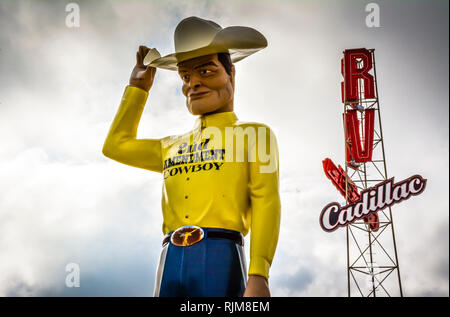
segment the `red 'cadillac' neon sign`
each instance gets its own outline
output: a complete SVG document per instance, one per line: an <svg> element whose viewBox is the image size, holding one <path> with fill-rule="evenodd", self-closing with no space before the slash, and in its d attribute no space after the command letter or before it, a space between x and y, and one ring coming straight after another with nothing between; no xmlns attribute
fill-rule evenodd
<svg viewBox="0 0 450 317"><path fill-rule="evenodd" d="M331 203L324 207L320 215L320 225L324 231L331 232L339 228L377 212L409 198L412 196L422 193L426 186L426 180L419 175L414 175L409 178L398 183L394 183L394 178L391 178L361 192L360 199L344 206L336 202Z"/></svg>

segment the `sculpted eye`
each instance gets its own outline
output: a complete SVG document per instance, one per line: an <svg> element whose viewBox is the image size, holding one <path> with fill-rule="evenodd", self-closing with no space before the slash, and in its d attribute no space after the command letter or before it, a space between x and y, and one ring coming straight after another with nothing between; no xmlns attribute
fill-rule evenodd
<svg viewBox="0 0 450 317"><path fill-rule="evenodd" d="M203 75L204 75L209 73L213 71L210 70L208 69L204 69L199 72Z"/></svg>
<svg viewBox="0 0 450 317"><path fill-rule="evenodd" d="M183 74L182 79L185 81L189 80L189 75L184 75Z"/></svg>

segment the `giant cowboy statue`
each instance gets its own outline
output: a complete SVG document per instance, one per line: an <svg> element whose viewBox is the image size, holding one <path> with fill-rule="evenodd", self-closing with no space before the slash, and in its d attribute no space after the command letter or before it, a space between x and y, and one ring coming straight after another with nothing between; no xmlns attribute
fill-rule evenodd
<svg viewBox="0 0 450 317"><path fill-rule="evenodd" d="M162 297L172 296L183 297L209 296L230 297L234 296L265 297L270 296L268 278L279 235L281 205L279 191L279 177L278 146L272 130L265 124L239 121L234 111L235 63L267 46L266 38L253 28L238 26L223 28L214 22L196 17L190 17L183 20L177 25L174 35L175 53L162 57L157 50L140 46L136 56L136 63L103 147L103 154L107 157L125 164L163 174L162 206L163 222L162 228L164 235L161 254L156 274L154 295ZM193 129L182 135L173 135L158 139L137 139L137 129L157 68L177 71L182 83L182 92L186 98L186 105L189 112L196 117ZM244 237L250 230L250 260L247 280L247 269L243 247Z"/></svg>

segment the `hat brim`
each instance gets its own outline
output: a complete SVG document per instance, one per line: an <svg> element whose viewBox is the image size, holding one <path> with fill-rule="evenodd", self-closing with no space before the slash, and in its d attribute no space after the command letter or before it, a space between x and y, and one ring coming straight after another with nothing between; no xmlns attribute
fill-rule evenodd
<svg viewBox="0 0 450 317"><path fill-rule="evenodd" d="M267 46L267 40L262 34L253 28L238 26L231 26L223 29L219 31L209 45L194 50L183 52L178 52L154 59L149 56L144 59L144 65L149 66L176 71L178 69L177 64L183 61L202 56L207 55L224 52L229 53L232 62L235 63L253 54Z"/></svg>

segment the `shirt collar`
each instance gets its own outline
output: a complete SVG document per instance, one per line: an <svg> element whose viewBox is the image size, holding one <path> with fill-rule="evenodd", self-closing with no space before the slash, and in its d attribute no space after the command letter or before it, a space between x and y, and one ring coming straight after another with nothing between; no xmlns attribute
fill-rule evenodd
<svg viewBox="0 0 450 317"><path fill-rule="evenodd" d="M222 112L211 114L207 114L199 116L196 120L194 126L194 130L200 128L200 127L203 129L210 126L221 127L229 126L239 120L233 110L229 112Z"/></svg>

